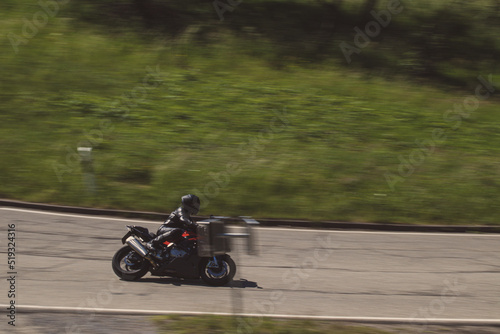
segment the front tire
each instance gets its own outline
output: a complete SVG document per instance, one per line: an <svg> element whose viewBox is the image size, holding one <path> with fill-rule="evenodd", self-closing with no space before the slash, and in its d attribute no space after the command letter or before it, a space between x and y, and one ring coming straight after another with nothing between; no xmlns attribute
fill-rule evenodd
<svg viewBox="0 0 500 334"><path fill-rule="evenodd" d="M236 272L236 264L228 254L221 256L217 256L218 267L213 261L213 258L202 258L200 265L200 275L203 280L208 284L214 286L221 286L225 285L232 280Z"/></svg>
<svg viewBox="0 0 500 334"><path fill-rule="evenodd" d="M124 280L128 281L132 281L137 280L141 278L148 272L150 267L150 263L145 259L135 252L130 246L126 245L117 251L113 257L112 262L112 266L113 270L117 276Z"/></svg>

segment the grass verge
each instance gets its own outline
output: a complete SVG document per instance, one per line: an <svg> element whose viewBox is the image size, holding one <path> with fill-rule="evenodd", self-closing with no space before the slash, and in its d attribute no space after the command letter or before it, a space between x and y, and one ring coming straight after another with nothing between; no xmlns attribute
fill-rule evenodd
<svg viewBox="0 0 500 334"><path fill-rule="evenodd" d="M322 321L296 320L283 320L264 318L257 319L253 318L240 318L220 316L187 316L174 315L170 316L159 316L152 319L158 327L159 333L188 334L208 333L213 334L251 333L260 334L326 334L330 333L341 334L390 334L390 332L377 329L371 327L346 325Z"/></svg>

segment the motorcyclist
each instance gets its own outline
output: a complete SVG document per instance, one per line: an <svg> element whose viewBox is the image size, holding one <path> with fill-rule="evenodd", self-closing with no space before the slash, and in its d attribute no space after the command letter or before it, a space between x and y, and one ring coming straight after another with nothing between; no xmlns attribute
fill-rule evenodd
<svg viewBox="0 0 500 334"><path fill-rule="evenodd" d="M182 203L180 207L173 211L164 223L159 228L155 238L146 244L146 248L153 254L157 251L164 242L167 241L171 243L174 243L180 240L185 229L196 228L196 223L191 220L191 215L195 215L198 213L200 206L200 199L195 195L189 194L181 197L181 201Z"/></svg>

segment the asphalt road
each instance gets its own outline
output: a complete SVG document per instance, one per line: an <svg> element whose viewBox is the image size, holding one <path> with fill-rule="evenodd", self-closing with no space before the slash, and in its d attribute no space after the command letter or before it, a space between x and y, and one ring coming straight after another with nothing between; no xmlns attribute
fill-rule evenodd
<svg viewBox="0 0 500 334"><path fill-rule="evenodd" d="M500 320L500 235L464 234L441 234L302 230L271 228L262 228L257 230L260 255L254 257L244 254L244 247L238 252L231 253L237 264L236 287L211 287L198 280L185 280L147 276L138 282L126 282L118 280L111 268L111 257L120 247L126 224L142 225L155 231L161 222L154 222L42 212L0 207L1 272L0 304L7 305L11 299L7 297L9 289L7 259L7 224L15 224L16 236L16 294L15 301L17 306L68 307L72 308L204 312L231 312L235 310L242 313L333 317L413 319L412 323L417 330L424 328L429 318L452 319ZM94 319L93 314L67 322L67 332L74 332ZM16 329L22 328L25 314L19 312L16 319ZM1 316L0 329L8 331L7 317Z"/></svg>

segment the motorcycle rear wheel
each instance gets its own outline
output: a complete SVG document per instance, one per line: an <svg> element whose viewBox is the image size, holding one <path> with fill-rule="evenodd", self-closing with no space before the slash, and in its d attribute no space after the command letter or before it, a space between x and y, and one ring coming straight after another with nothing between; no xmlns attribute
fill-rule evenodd
<svg viewBox="0 0 500 334"><path fill-rule="evenodd" d="M203 280L208 284L214 286L221 286L225 285L230 282L233 278L236 272L236 264L228 254L218 257L217 256L218 266L215 266L213 262L213 258L202 258L200 265L200 275Z"/></svg>
<svg viewBox="0 0 500 334"><path fill-rule="evenodd" d="M126 245L117 251L113 257L112 262L112 266L113 270L117 276L126 281L132 281L137 280L141 278L148 272L150 267L150 263L145 259L135 252L130 246Z"/></svg>

